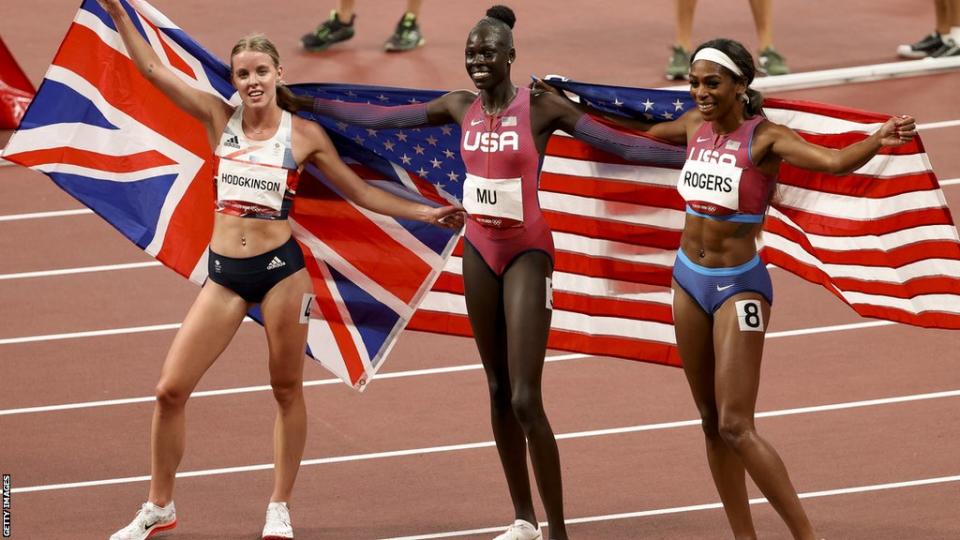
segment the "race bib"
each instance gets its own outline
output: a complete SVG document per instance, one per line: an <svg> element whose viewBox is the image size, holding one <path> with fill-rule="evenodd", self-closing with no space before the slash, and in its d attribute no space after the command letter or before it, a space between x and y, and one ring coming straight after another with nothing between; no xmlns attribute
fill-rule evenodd
<svg viewBox="0 0 960 540"><path fill-rule="evenodd" d="M521 178L501 179L488 179L473 175L468 173L463 188L463 205L470 216L483 226L494 228L508 228L518 226L523 223L523 202Z"/></svg>
<svg viewBox="0 0 960 540"><path fill-rule="evenodd" d="M683 198L694 210L705 214L720 215L732 213L739 210L740 181L743 170L733 165L721 163L712 163L688 159L685 163L680 175L678 186L678 191Z"/></svg>
<svg viewBox="0 0 960 540"><path fill-rule="evenodd" d="M224 201L241 201L281 211L288 173L286 169L230 160L221 157L217 174L217 199Z"/></svg>

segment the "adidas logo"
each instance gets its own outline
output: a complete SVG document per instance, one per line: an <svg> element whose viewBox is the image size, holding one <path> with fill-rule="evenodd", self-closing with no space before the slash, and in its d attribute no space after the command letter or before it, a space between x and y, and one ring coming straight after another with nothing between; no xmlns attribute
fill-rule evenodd
<svg viewBox="0 0 960 540"><path fill-rule="evenodd" d="M227 140L222 144L225 146L229 146L235 148L240 148L239 142L237 136L233 136Z"/></svg>
<svg viewBox="0 0 960 540"><path fill-rule="evenodd" d="M287 264L280 259L276 255L270 262L267 266L266 270L272 270L283 267Z"/></svg>

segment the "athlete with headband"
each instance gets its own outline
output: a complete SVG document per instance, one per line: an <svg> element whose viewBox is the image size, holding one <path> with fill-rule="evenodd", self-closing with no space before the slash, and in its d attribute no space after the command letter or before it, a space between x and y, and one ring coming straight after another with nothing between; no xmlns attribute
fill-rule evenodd
<svg viewBox="0 0 960 540"><path fill-rule="evenodd" d="M745 469L797 539L814 539L814 532L780 458L772 446L755 432L754 417L763 345L773 296L770 275L758 256L756 244L782 162L813 171L842 175L861 167L883 147L903 145L916 135L914 118L906 116L890 118L873 134L838 151L807 142L790 128L766 120L761 109L763 97L749 86L756 75L752 56L739 42L720 38L700 45L689 67L690 91L696 106L674 121L652 124L609 117L658 138L687 147L687 157L678 182L678 190L686 202L686 218L673 274L675 333L685 372L702 420L709 466L736 539L756 539L745 482Z"/></svg>

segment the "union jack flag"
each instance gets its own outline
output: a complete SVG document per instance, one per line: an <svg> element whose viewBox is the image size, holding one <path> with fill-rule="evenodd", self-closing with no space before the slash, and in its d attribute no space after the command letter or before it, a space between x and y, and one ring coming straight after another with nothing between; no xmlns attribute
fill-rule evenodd
<svg viewBox="0 0 960 540"><path fill-rule="evenodd" d="M39 170L118 229L126 237L166 265L200 285L206 278L206 252L213 226L213 188L212 153L203 127L171 102L136 71L109 16L92 0L85 0L79 10L30 107L3 154L10 161ZM308 353L353 387L362 388L382 364L396 338L439 273L456 240L456 233L417 222L398 220L368 212L342 199L317 170L306 170L289 221L304 252L315 295L308 332ZM136 0L123 3L134 24L165 64L190 85L234 104L240 103L229 80L229 68L146 2ZM408 196L439 204L455 198L428 181L429 174L417 175L364 149L356 130L345 132L328 125L345 158L365 179ZM411 164L428 168L422 148L410 142ZM385 90L376 94L395 101L412 99L411 94ZM436 133L450 139L451 130L439 127ZM376 133L363 132L363 136L376 141ZM252 309L250 315L261 321L259 310Z"/></svg>

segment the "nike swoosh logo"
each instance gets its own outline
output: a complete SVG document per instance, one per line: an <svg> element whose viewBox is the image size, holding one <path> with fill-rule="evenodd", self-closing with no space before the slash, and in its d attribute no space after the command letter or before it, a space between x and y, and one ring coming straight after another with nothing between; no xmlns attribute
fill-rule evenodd
<svg viewBox="0 0 960 540"><path fill-rule="evenodd" d="M707 141L711 140L710 139L710 137L707 137L703 138L697 137L696 142L699 143Z"/></svg>
<svg viewBox="0 0 960 540"><path fill-rule="evenodd" d="M718 284L716 286L717 291L720 292L721 292L734 286L734 284L730 284L722 287Z"/></svg>
<svg viewBox="0 0 960 540"><path fill-rule="evenodd" d="M471 120L471 126L475 126L480 124L484 122L483 121L482 119L473 119L475 120Z"/></svg>

